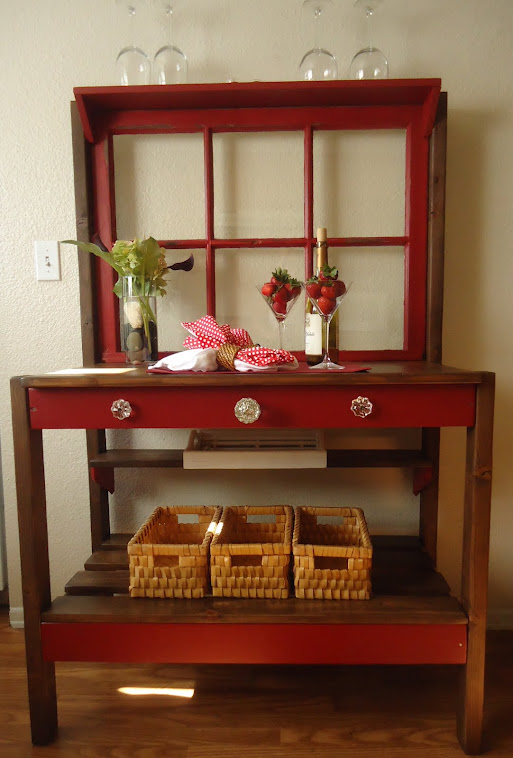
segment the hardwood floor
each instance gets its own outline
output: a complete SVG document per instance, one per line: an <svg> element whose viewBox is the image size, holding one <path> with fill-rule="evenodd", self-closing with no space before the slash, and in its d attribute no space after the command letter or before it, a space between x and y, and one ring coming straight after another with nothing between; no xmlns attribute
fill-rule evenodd
<svg viewBox="0 0 513 758"><path fill-rule="evenodd" d="M339 758L349 753L352 758L463 758L454 733L458 674L456 667L308 667L204 666L200 667L57 664L57 682L60 728L58 740L51 746L34 748L31 744L26 693L23 633L9 628L6 609L0 610L0 755L4 758L164 758L262 758ZM513 754L513 632L489 632L484 746L487 758L511 758ZM193 699L164 696L130 696L117 692L121 686L194 687Z"/></svg>

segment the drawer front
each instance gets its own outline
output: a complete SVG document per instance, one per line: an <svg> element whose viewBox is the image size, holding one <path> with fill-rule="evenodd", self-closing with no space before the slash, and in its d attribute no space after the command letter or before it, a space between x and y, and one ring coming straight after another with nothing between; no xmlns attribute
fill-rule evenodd
<svg viewBox="0 0 513 758"><path fill-rule="evenodd" d="M252 428L368 428L473 426L475 414L475 385L437 385L428 385L352 386L210 387L181 387L77 389L73 388L29 389L31 427L35 429L74 428L96 429L163 428L245 428L246 424L238 419L233 409L242 398L250 398L256 402L258 418L251 423ZM111 409L114 402L126 400L129 417L122 419L116 418ZM369 400L362 406L371 411L364 417L355 415L351 405L360 397Z"/></svg>

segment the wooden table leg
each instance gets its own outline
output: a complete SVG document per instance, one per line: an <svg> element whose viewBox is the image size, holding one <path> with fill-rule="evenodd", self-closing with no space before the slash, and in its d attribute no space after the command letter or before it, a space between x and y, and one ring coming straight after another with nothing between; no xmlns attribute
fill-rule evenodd
<svg viewBox="0 0 513 758"><path fill-rule="evenodd" d="M458 717L458 737L465 754L478 754L481 750L483 718L485 651L486 633L490 516L492 460L492 443L494 396L494 374L484 374L483 383L477 386L476 418L475 426L467 430L467 446L462 571L462 602L469 617L467 662L463 670L460 705Z"/></svg>
<svg viewBox="0 0 513 758"><path fill-rule="evenodd" d="M19 377L11 381L14 447L23 596L25 641L32 742L37 745L45 745L54 740L57 730L57 707L54 663L43 660L41 636L40 614L49 607L51 602L45 488L43 457L42 432L31 430L29 416L28 395Z"/></svg>

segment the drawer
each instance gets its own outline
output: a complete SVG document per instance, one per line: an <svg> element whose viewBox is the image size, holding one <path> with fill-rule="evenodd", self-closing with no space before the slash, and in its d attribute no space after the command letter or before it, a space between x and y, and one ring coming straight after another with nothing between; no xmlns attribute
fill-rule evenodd
<svg viewBox="0 0 513 758"><path fill-rule="evenodd" d="M101 429L106 428L248 428L235 414L235 406L242 398L251 398L257 405L259 416L251 425L255 428L368 428L473 426L475 414L475 386L471 384L375 385L336 385L336 386L295 385L235 387L231 386L75 388L29 389L31 427L35 429L69 428ZM366 417L356 416L352 410L353 401L360 397L368 398L373 407ZM118 399L129 403L130 415L124 419L117 419L110 408Z"/></svg>

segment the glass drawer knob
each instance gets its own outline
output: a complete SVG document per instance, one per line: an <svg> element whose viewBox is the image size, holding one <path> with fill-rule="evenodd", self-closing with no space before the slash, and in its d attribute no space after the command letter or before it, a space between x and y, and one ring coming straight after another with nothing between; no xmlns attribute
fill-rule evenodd
<svg viewBox="0 0 513 758"><path fill-rule="evenodd" d="M355 416L364 418L369 415L372 411L373 405L367 397L359 396L351 401L351 410Z"/></svg>
<svg viewBox="0 0 513 758"><path fill-rule="evenodd" d="M236 404L234 408L234 412L237 419L241 422L247 424L254 423L260 417L261 409L257 401L251 398L241 398Z"/></svg>
<svg viewBox="0 0 513 758"><path fill-rule="evenodd" d="M124 420L130 417L132 413L132 408L129 402L123 399L118 399L112 403L111 410L112 414L116 419L120 420Z"/></svg>

